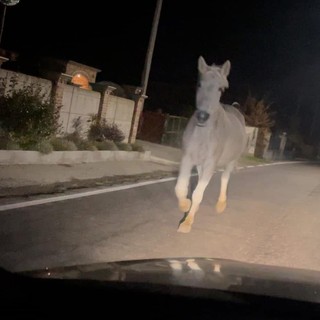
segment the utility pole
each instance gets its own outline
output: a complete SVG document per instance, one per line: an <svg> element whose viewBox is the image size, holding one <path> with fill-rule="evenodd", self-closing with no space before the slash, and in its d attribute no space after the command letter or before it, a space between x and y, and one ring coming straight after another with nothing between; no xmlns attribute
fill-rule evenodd
<svg viewBox="0 0 320 320"><path fill-rule="evenodd" d="M1 46L2 37L4 28L4 24L6 13L7 6L5 5L3 5L2 17L1 22L0 37L0 44Z"/></svg>
<svg viewBox="0 0 320 320"><path fill-rule="evenodd" d="M134 131L138 121L141 113L143 109L144 101L147 97L146 94L151 66L153 54L157 33L160 16L162 5L162 0L157 0L153 21L151 33L150 35L148 48L145 60L144 68L142 73L141 86L141 91L135 100L134 110L133 114L128 142L132 143L134 139L133 134L134 136Z"/></svg>
<svg viewBox="0 0 320 320"><path fill-rule="evenodd" d="M3 5L3 8L1 20L0 37L0 46L1 44L2 38L4 27L5 20L6 14L7 6L13 6L19 3L21 1L19 0L0 0L0 1Z"/></svg>
<svg viewBox="0 0 320 320"><path fill-rule="evenodd" d="M161 10L162 4L162 0L157 0L157 2L153 21L152 30L150 36L148 48L144 66L141 83L142 91L142 95L146 95L146 94L149 78L153 54L158 27Z"/></svg>

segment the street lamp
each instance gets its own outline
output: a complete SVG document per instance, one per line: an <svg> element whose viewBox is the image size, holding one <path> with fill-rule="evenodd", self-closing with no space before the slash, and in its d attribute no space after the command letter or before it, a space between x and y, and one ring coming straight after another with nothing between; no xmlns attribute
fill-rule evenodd
<svg viewBox="0 0 320 320"><path fill-rule="evenodd" d="M19 3L21 1L19 0L0 0L0 1L4 6L2 16L1 22L0 37L0 44L1 46L1 42L3 33L5 19L6 11L7 6L13 6Z"/></svg>

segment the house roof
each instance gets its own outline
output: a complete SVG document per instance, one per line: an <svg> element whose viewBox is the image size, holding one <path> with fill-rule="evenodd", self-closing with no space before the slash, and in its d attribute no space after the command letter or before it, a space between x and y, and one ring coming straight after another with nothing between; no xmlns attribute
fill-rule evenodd
<svg viewBox="0 0 320 320"><path fill-rule="evenodd" d="M96 72L101 72L101 70L87 65L79 63L80 62L76 62L72 60L68 60L67 63L70 63L76 66L88 68L86 69L90 69Z"/></svg>

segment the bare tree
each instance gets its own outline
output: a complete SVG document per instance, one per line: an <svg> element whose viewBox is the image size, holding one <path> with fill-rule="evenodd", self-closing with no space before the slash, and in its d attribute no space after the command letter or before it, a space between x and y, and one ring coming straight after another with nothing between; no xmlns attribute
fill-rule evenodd
<svg viewBox="0 0 320 320"><path fill-rule="evenodd" d="M270 128L274 126L275 122L273 118L274 114L271 109L271 104L269 104L263 99L258 99L250 95L249 94L243 106L245 114L245 118L247 126L252 126L260 128Z"/></svg>

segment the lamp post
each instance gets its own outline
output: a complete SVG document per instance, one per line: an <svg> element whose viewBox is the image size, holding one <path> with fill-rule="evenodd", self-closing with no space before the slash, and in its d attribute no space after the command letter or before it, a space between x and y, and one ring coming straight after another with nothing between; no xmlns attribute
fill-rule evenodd
<svg viewBox="0 0 320 320"><path fill-rule="evenodd" d="M7 6L13 6L19 3L21 1L19 0L0 0L0 1L3 5L3 9L1 21L0 38L0 44L1 46L2 37L4 28L4 24L5 20Z"/></svg>

